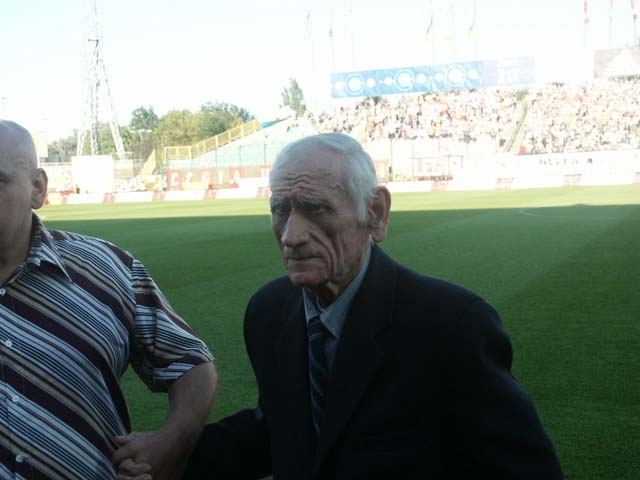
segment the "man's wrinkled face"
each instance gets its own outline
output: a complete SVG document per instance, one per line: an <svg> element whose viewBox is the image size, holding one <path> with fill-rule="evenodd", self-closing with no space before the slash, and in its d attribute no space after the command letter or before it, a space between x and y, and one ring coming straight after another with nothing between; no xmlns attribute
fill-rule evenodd
<svg viewBox="0 0 640 480"><path fill-rule="evenodd" d="M342 186L343 169L341 156L325 151L313 151L290 161L282 170L278 178L272 182L270 203L272 216L272 227L283 257L284 263L291 281L296 285L309 288L328 304L343 290L357 273L365 256L370 236L369 228L358 221L354 202Z"/></svg>

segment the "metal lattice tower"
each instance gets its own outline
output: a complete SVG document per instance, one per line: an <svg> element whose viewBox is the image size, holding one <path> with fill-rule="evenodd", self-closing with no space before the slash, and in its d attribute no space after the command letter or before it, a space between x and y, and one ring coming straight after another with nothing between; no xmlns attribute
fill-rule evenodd
<svg viewBox="0 0 640 480"><path fill-rule="evenodd" d="M77 149L77 155L84 155L85 141L88 133L90 138L92 155L97 155L101 153L99 122L99 112L102 92L106 93L106 100L109 116L109 123L118 158L125 159L124 148L117 121L116 113L112 102L108 79L102 53L102 34L99 20L97 0L83 0L83 8L85 32L84 69L84 87L85 91L82 106L81 123L78 130Z"/></svg>

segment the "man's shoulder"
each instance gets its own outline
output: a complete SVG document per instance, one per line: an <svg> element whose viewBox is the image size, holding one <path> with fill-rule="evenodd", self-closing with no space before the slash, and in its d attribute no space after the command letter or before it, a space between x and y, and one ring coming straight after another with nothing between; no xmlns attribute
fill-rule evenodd
<svg viewBox="0 0 640 480"><path fill-rule="evenodd" d="M431 291L440 295L451 295L459 297L470 297L475 299L479 298L477 294L466 287L447 279L421 272L411 266L403 264L394 259L385 252L379 247L374 249L375 254L372 273L377 279L386 282L391 281L395 281L397 286L410 292L415 291L423 294L427 291Z"/></svg>
<svg viewBox="0 0 640 480"><path fill-rule="evenodd" d="M63 230L54 230L50 229L48 231L52 239L57 242L84 243L88 243L109 244L110 242L104 239L97 237L81 233Z"/></svg>
<svg viewBox="0 0 640 480"><path fill-rule="evenodd" d="M127 256L127 252L112 242L106 239L81 233L62 230L48 230L50 236L57 248L63 251L74 250L93 249L109 251Z"/></svg>
<svg viewBox="0 0 640 480"><path fill-rule="evenodd" d="M421 273L408 267L400 266L398 278L400 286L410 292L415 291L421 295L428 293L440 297L452 297L458 299L462 299L477 300L481 299L479 294L462 285L447 279Z"/></svg>
<svg viewBox="0 0 640 480"><path fill-rule="evenodd" d="M416 308L427 305L432 308L436 307L465 308L474 303L484 300L479 294L462 285L450 280L423 273L409 266L399 263L381 251L378 253L377 270L372 272L374 281L384 283L387 290L393 291L393 295L396 301L408 308Z"/></svg>
<svg viewBox="0 0 640 480"><path fill-rule="evenodd" d="M92 265L97 263L105 267L110 264L113 268L121 269L122 268L131 269L134 262L134 258L132 254L108 240L98 237L75 232L60 230L47 230L48 238L44 243L49 243L52 248L66 265L70 261L78 268L83 265Z"/></svg>

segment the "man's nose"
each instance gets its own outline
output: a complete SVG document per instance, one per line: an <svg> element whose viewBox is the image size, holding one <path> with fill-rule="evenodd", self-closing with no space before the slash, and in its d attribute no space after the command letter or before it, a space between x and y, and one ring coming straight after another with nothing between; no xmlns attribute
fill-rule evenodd
<svg viewBox="0 0 640 480"><path fill-rule="evenodd" d="M295 247L306 242L308 238L308 221L304 216L294 211L292 211L287 219L281 236L281 240L284 245Z"/></svg>

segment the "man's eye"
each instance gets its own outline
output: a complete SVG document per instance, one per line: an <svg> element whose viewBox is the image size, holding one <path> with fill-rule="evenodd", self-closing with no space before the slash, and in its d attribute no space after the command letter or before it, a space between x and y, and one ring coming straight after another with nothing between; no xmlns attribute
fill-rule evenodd
<svg viewBox="0 0 640 480"><path fill-rule="evenodd" d="M270 209L272 214L275 215L285 215L289 213L290 209L290 207L285 205L272 205Z"/></svg>
<svg viewBox="0 0 640 480"><path fill-rule="evenodd" d="M323 205L317 204L307 204L309 205L304 205L304 210L307 214L316 215L322 213L325 209Z"/></svg>

